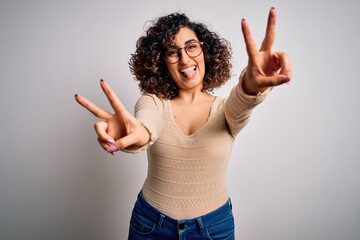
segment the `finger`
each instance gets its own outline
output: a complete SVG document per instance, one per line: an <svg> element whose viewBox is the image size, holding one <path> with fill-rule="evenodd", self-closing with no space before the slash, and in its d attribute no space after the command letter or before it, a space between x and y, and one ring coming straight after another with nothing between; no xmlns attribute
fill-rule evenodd
<svg viewBox="0 0 360 240"><path fill-rule="evenodd" d="M276 20L276 12L275 8L272 7L270 10L268 18L266 32L265 37L263 41L261 46L260 51L271 51L272 46L275 40L275 36Z"/></svg>
<svg viewBox="0 0 360 240"><path fill-rule="evenodd" d="M125 109L125 108L117 96L113 91L109 84L108 84L103 80L101 78L100 84L111 105L115 112L115 113L119 113L127 109Z"/></svg>
<svg viewBox="0 0 360 240"><path fill-rule="evenodd" d="M272 61L270 61L270 69L272 73L272 75L278 73L281 68L280 61L279 62L279 58L274 52L271 57L272 57Z"/></svg>
<svg viewBox="0 0 360 240"><path fill-rule="evenodd" d="M101 122L96 122L94 126L96 133L98 136L98 141L101 142L106 143L110 145L110 144L114 143L114 141L113 137L108 134L107 131L108 127L108 123L103 121L99 121Z"/></svg>
<svg viewBox="0 0 360 240"><path fill-rule="evenodd" d="M242 30L245 43L247 52L250 59L251 59L258 53L258 49L257 48L256 43L253 37L250 29L245 19L243 19L242 22L241 27L242 25Z"/></svg>
<svg viewBox="0 0 360 240"><path fill-rule="evenodd" d="M278 67L279 71L274 73L270 76L265 76L259 77L257 82L259 82L261 86L262 87L266 87L277 86L289 82L292 76L292 67L288 54L285 52L277 52L273 54L274 63L275 61L274 66Z"/></svg>
<svg viewBox="0 0 360 240"><path fill-rule="evenodd" d="M108 140L110 141L101 141L98 137L98 141L101 147L106 151L107 151L107 150L110 146L114 144L114 141Z"/></svg>
<svg viewBox="0 0 360 240"><path fill-rule="evenodd" d="M85 108L89 111L94 115L99 118L103 119L107 119L111 117L113 115L107 111L101 108L94 104L90 101L84 97L81 96L77 94L75 96L76 101Z"/></svg>
<svg viewBox="0 0 360 240"><path fill-rule="evenodd" d="M276 52L275 54L274 52L274 57L276 57L278 59L280 67L280 70L279 75L285 76L291 79L292 75L292 65L289 57L287 53L285 52Z"/></svg>
<svg viewBox="0 0 360 240"><path fill-rule="evenodd" d="M262 84L259 85L260 88L264 88L277 86L282 84L287 83L290 81L290 78L284 75L273 75L268 77L264 76L259 78L258 82Z"/></svg>
<svg viewBox="0 0 360 240"><path fill-rule="evenodd" d="M130 146L135 145L137 141L136 135L134 134L130 134L118 140L113 144L108 147L107 150L109 153L113 153L121 149L125 149L129 147Z"/></svg>

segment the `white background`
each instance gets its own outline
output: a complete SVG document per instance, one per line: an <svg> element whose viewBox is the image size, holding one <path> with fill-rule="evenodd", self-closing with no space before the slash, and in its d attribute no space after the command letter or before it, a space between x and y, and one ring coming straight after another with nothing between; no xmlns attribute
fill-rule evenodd
<svg viewBox="0 0 360 240"><path fill-rule="evenodd" d="M360 133L359 82L360 2L353 0L333 1L329 0L275 1L248 0L196 1L144 0L118 1L104 0L42 1L0 0L0 200L0 240L113 240L126 239L132 206L145 178L147 163L145 153L134 155L119 153L115 156L106 153L98 145L92 124L97 120L75 102L74 94L79 93L108 109L108 104L99 86L99 79L103 78L111 84L130 112L140 94L128 67L128 61L135 48L135 42L143 33L146 21L176 11L186 12L191 19L203 22L233 44L233 79L216 93L223 96L227 95L247 61L240 25L241 19L247 18L259 46L264 35L268 11L274 5L278 13L277 38L274 49L289 52L294 68L292 83L274 89L263 104L256 109L249 124L240 134L235 143L228 173L228 181L236 219L236 238L247 240L360 240Z"/></svg>

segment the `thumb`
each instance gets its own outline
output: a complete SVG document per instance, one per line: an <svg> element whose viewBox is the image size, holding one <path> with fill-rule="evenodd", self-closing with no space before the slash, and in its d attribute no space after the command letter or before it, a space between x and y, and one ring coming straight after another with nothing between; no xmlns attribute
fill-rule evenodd
<svg viewBox="0 0 360 240"><path fill-rule="evenodd" d="M284 75L279 75L277 76L277 80L278 84L276 85L280 85L285 83L289 83L290 79L288 76Z"/></svg>
<svg viewBox="0 0 360 240"><path fill-rule="evenodd" d="M261 83L262 84L258 84L262 87L272 87L277 86L282 84L287 83L291 80L290 79L288 76L284 75L278 75L274 76L264 77L259 78L259 83Z"/></svg>
<svg viewBox="0 0 360 240"><path fill-rule="evenodd" d="M119 139L115 142L112 144L106 149L107 151L108 152L112 154L117 151L121 149L124 149L128 147L136 144L136 141L135 134L131 134L124 136L125 137Z"/></svg>

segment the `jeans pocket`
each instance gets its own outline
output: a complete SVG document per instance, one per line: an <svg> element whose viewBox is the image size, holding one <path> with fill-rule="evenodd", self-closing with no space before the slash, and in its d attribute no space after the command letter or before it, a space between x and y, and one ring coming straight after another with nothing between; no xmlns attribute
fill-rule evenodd
<svg viewBox="0 0 360 240"><path fill-rule="evenodd" d="M140 234L142 234L144 235L153 233L156 227L156 223L154 222L150 219L148 219L140 213L136 211L133 211L130 221L130 226L132 230Z"/></svg>
<svg viewBox="0 0 360 240"><path fill-rule="evenodd" d="M234 218L232 213L230 213L225 216L209 226L206 227L206 231L208 239L211 240L231 240L235 239L234 233L235 227L234 222Z"/></svg>

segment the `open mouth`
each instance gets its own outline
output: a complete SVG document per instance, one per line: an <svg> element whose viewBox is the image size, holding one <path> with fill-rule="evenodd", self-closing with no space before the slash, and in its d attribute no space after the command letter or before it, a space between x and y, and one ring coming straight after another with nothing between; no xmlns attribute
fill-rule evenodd
<svg viewBox="0 0 360 240"><path fill-rule="evenodd" d="M187 78L193 78L196 74L196 68L197 70L196 66L191 66L191 67L184 69L181 70L180 73Z"/></svg>

